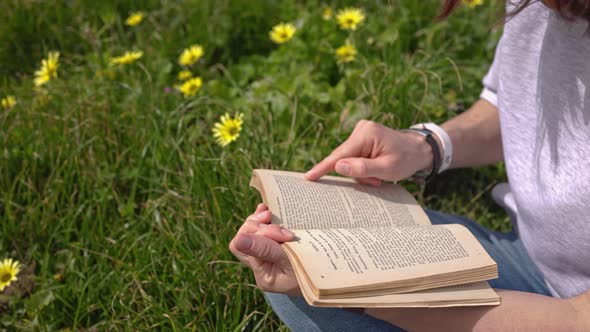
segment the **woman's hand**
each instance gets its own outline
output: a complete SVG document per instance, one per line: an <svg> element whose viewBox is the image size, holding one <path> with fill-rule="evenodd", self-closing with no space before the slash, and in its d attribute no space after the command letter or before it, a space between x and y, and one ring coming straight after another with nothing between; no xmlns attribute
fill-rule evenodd
<svg viewBox="0 0 590 332"><path fill-rule="evenodd" d="M251 268L255 276L257 287L263 291L282 293L290 295L301 295L299 287L293 269L289 260L282 248L280 247L280 243L292 240L294 236L292 232L278 225L270 224L272 214L264 204L259 204L254 214L248 217L235 236L230 243L229 247L233 254L242 262Z"/></svg>
<svg viewBox="0 0 590 332"><path fill-rule="evenodd" d="M381 184L382 180L389 181L397 181L411 176L418 171L432 167L432 149L423 136L417 133L397 131L371 121L361 120L356 126L349 138L339 146L327 157L305 174L305 179L314 181L334 170L341 175L353 177L359 182L377 186Z"/></svg>

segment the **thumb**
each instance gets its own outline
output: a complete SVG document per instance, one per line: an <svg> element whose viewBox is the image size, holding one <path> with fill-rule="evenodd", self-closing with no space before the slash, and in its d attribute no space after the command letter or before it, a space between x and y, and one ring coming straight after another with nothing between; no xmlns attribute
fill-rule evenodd
<svg viewBox="0 0 590 332"><path fill-rule="evenodd" d="M276 242L264 236L239 234L235 240L235 245L236 249L245 254L260 259L260 260L275 263L280 263L286 258L285 254L279 243Z"/></svg>
<svg viewBox="0 0 590 332"><path fill-rule="evenodd" d="M389 180L391 177L393 169L393 163L388 158L382 157L373 159L365 158L348 158L342 159L336 163L335 169L337 173L346 176L358 178L367 178L372 177L384 180Z"/></svg>

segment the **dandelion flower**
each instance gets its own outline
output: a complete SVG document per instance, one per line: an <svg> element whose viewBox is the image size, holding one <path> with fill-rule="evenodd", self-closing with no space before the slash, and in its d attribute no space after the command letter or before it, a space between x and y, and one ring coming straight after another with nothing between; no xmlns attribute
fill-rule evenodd
<svg viewBox="0 0 590 332"><path fill-rule="evenodd" d="M193 45L188 48L184 49L179 58L179 63L184 66L188 66L192 65L198 61L204 54L204 51L201 45L196 44L194 45Z"/></svg>
<svg viewBox="0 0 590 332"><path fill-rule="evenodd" d="M333 11L331 7L325 7L323 10L322 14L322 18L325 20L329 20L331 19L333 15Z"/></svg>
<svg viewBox="0 0 590 332"><path fill-rule="evenodd" d="M131 13L129 17L126 19L125 24L129 26L136 26L141 23L145 15L143 12L139 11L140 12L135 12Z"/></svg>
<svg viewBox="0 0 590 332"><path fill-rule="evenodd" d="M365 20L365 16L362 10L358 8L346 8L339 11L336 16L336 19L341 29L348 30L352 30L352 31L356 30L359 25Z"/></svg>
<svg viewBox="0 0 590 332"><path fill-rule="evenodd" d="M178 73L178 78L180 81L184 81L188 79L192 78L192 72L188 70L183 70Z"/></svg>
<svg viewBox="0 0 590 332"><path fill-rule="evenodd" d="M483 0L463 0L463 1L469 8L473 8L479 6L483 4Z"/></svg>
<svg viewBox="0 0 590 332"><path fill-rule="evenodd" d="M8 110L14 107L16 103L16 100L14 96L10 95L6 96L6 97L1 99L0 103L2 107L3 108L7 110Z"/></svg>
<svg viewBox="0 0 590 332"><path fill-rule="evenodd" d="M355 58L357 53L358 53L356 48L351 44L347 43L342 46L336 49L335 56L336 54L337 62L340 63L345 63L352 62Z"/></svg>
<svg viewBox="0 0 590 332"><path fill-rule="evenodd" d="M136 61L142 57L144 52L140 51L126 51L122 56L112 57L111 60L111 64L114 65L125 65L130 64Z"/></svg>
<svg viewBox="0 0 590 332"><path fill-rule="evenodd" d="M219 145L223 146L223 147L238 139L239 136L242 129L243 119L243 114L239 113L232 117L227 113L225 115L221 116L220 121L215 124L213 130L212 128L213 136Z"/></svg>
<svg viewBox="0 0 590 332"><path fill-rule="evenodd" d="M20 264L16 261L12 259L8 258L0 262L0 291L2 291L13 282L17 280L17 276L20 271Z"/></svg>
<svg viewBox="0 0 590 332"><path fill-rule="evenodd" d="M42 60L41 68L34 73L35 79L34 77L34 82L35 86L40 86L45 84L52 79L56 78L59 64L58 62L59 58L59 52L49 52L47 59Z"/></svg>
<svg viewBox="0 0 590 332"><path fill-rule="evenodd" d="M187 80L178 87L178 90L186 97L191 97L195 96L200 89L202 85L202 79L199 77L195 77Z"/></svg>
<svg viewBox="0 0 590 332"><path fill-rule="evenodd" d="M269 36L272 41L278 44L284 43L288 41L292 38L296 31L295 25L288 23L281 23L276 25L275 25L269 33Z"/></svg>

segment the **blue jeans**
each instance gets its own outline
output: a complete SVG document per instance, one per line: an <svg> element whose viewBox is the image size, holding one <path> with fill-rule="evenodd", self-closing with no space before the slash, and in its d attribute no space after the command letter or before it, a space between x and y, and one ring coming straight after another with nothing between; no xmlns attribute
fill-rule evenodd
<svg viewBox="0 0 590 332"><path fill-rule="evenodd" d="M462 217L426 210L428 216L433 224L461 224L467 227L479 241L498 265L499 278L489 282L492 287L541 294L551 296L541 273L529 257L516 233L505 233L493 232L470 220ZM404 331L399 328L386 322L367 315L336 308L322 308L309 306L302 297L292 297L275 293L266 293L265 296L275 312L292 331Z"/></svg>

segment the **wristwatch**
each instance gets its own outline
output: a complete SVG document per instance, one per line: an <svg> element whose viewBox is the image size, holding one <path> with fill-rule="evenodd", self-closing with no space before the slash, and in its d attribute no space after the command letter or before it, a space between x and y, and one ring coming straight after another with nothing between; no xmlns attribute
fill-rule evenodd
<svg viewBox="0 0 590 332"><path fill-rule="evenodd" d="M424 184L430 182L438 173L442 160L440 152L440 148L437 141L433 136L433 132L431 130L424 128L417 128L413 127L405 130L406 131L412 131L420 134L424 136L427 143L431 146L433 157L432 169L428 170L423 170L419 171L412 176L412 180L417 183Z"/></svg>

